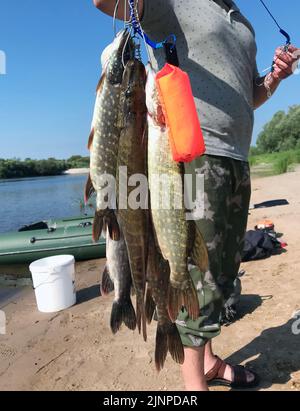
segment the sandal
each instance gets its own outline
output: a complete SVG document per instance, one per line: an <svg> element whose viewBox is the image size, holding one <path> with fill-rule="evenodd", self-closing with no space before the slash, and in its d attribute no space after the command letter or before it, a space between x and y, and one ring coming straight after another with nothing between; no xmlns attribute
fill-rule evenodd
<svg viewBox="0 0 300 411"><path fill-rule="evenodd" d="M254 375L254 379L251 381L247 381L247 375L246 371L247 369L243 366L239 365L231 366L233 374L233 381L228 380L219 376L224 375L225 369L228 364L217 356L216 357L216 362L213 368L209 372L205 374L206 379L209 386L214 386L219 385L229 387L236 389L255 388L259 383L259 377L255 372L248 370L250 373Z"/></svg>

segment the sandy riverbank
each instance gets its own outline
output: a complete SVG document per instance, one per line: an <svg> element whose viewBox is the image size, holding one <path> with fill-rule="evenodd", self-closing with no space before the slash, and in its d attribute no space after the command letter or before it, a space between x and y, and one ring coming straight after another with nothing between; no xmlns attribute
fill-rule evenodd
<svg viewBox="0 0 300 411"><path fill-rule="evenodd" d="M179 367L168 358L165 368L159 375L155 370L153 359L155 324L148 328L148 342L144 343L137 332L131 332L124 328L117 336L113 336L109 328L109 319L112 296L104 298L99 295L99 284L105 260L96 260L77 264L78 304L65 312L54 314L42 314L37 311L33 291L27 288L21 297L13 297L3 308L7 317L7 334L0 337L0 390L182 390ZM290 205L281 207L253 210L249 218L249 229L261 218L270 218L274 221L276 230L283 233L288 244L288 252L265 260L243 264L246 274L242 279L243 293L240 309L240 319L228 327L224 327L222 334L215 341L216 350L219 355L235 363L246 363L257 370L262 378L261 390L300 390L300 334L294 335L291 329L300 329L292 318L294 312L300 309L300 191L299 187L300 171L279 176L253 180L252 204L278 198L287 198Z"/></svg>

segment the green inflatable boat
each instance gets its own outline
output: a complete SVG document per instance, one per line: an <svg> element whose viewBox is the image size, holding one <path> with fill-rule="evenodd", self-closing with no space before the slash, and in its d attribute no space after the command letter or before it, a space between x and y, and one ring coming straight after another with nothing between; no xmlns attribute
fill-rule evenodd
<svg viewBox="0 0 300 411"><path fill-rule="evenodd" d="M30 263L41 258L63 254L70 254L74 256L77 261L105 257L106 248L105 239L101 237L98 243L94 243L92 239L92 229L93 217L77 217L54 221L56 220L38 222L21 228L18 232L0 234L0 265L17 264L24 264Z"/></svg>

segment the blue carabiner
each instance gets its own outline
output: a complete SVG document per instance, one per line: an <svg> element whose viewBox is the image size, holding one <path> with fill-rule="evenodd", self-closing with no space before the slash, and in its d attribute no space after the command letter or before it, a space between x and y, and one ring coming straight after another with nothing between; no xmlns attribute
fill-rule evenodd
<svg viewBox="0 0 300 411"><path fill-rule="evenodd" d="M136 13L135 2L135 0L127 0L129 1L130 11L130 22L133 28L134 32L134 34L138 34L141 36L140 37L144 38L147 44L152 48L156 50L164 47L164 44L169 40L167 39L172 38L174 45L176 44L176 37L174 34L169 36L162 42L155 42L150 39L144 32L142 29Z"/></svg>

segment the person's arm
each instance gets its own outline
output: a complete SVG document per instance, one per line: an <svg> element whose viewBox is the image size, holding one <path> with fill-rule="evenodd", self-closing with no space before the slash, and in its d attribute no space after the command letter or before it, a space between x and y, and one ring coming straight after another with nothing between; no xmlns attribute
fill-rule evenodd
<svg viewBox="0 0 300 411"><path fill-rule="evenodd" d="M280 47L276 49L274 60L274 68L273 72L264 77L259 78L255 80L254 91L254 109L258 108L265 103L276 90L283 79L285 79L292 75L296 68L300 55L300 50L293 46L289 46L287 53Z"/></svg>
<svg viewBox="0 0 300 411"><path fill-rule="evenodd" d="M101 11L113 17L115 9L117 1L115 0L93 0L94 5ZM116 17L121 20L124 20L125 12L124 7L125 9L125 2L124 0L120 0L117 12ZM138 0L138 13L140 18L142 17L143 13L143 5L144 1L142 0ZM129 6L128 1L126 1L127 9L126 13L128 17L129 16L130 10Z"/></svg>
<svg viewBox="0 0 300 411"><path fill-rule="evenodd" d="M270 97L270 96L274 94L279 85L281 81L280 79L275 79L270 73L269 75L262 77L257 78L255 82L254 89L254 108L255 110L264 104ZM269 91L268 89L267 87L269 87Z"/></svg>

